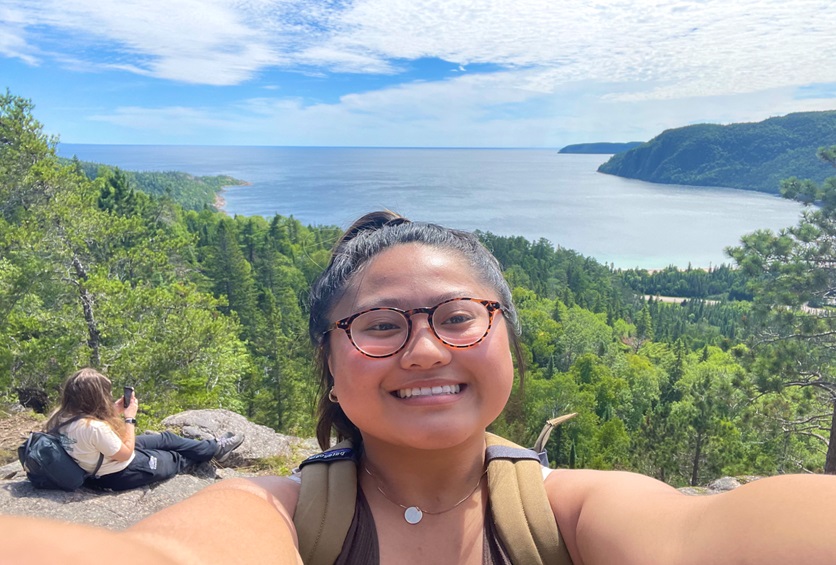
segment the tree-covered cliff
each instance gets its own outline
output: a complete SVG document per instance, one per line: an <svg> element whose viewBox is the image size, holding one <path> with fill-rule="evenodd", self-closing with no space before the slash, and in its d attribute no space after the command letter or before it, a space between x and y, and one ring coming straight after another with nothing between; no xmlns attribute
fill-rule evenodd
<svg viewBox="0 0 836 565"><path fill-rule="evenodd" d="M702 186L718 186L778 193L781 179L794 176L821 182L831 174L833 170L816 157L816 148L836 144L836 111L789 114L756 123L743 123L726 125L700 124L665 131L642 146L614 156L598 168L599 172L660 183Z"/></svg>
<svg viewBox="0 0 836 565"><path fill-rule="evenodd" d="M187 210L199 210L206 206L210 206L214 204L218 194L227 186L243 186L247 182L224 175L204 176L195 176L181 171L124 171L109 165L83 161L61 159L63 163L73 162L91 181L101 177L124 176L123 182L132 186L141 191L154 196L167 196Z"/></svg>
<svg viewBox="0 0 836 565"><path fill-rule="evenodd" d="M559 153L572 154L614 154L624 152L639 146L644 142L636 141L632 142L619 143L611 142L603 142L585 143L568 145L559 150Z"/></svg>

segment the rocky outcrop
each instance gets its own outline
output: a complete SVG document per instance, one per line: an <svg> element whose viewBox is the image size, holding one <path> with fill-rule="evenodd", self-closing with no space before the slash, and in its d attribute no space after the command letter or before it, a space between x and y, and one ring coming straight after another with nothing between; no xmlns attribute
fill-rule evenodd
<svg viewBox="0 0 836 565"><path fill-rule="evenodd" d="M300 461L310 454L321 451L314 440L306 440L280 434L268 427L252 423L240 414L226 410L190 410L168 417L161 422L165 428L185 437L195 439L208 439L220 436L227 431L245 434L247 440L224 462L228 466L239 466L255 460L276 456L294 458L299 453L303 454Z"/></svg>
<svg viewBox="0 0 836 565"><path fill-rule="evenodd" d="M762 477L746 475L747 476L729 477L723 477L713 481L704 487L685 487L677 489L682 493L690 495L706 495L717 494L735 489L740 486L761 478Z"/></svg>
<svg viewBox="0 0 836 565"><path fill-rule="evenodd" d="M84 488L71 492L34 489L17 461L0 468L0 514L27 515L99 526L117 530L125 528L151 514L188 497L205 487L223 478L255 475L247 467L268 457L279 456L297 462L320 450L313 440L305 440L280 434L264 426L254 424L239 414L224 410L195 410L173 415L162 422L165 427L185 437L204 439L219 436L226 431L246 434L245 441L221 467L211 463L198 464L187 474L181 474L167 481L144 488L120 492L105 492Z"/></svg>

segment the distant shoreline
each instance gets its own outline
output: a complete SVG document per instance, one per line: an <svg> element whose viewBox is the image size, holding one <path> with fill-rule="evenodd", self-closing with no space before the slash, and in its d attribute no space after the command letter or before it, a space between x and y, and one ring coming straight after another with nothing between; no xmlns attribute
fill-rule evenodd
<svg viewBox="0 0 836 565"><path fill-rule="evenodd" d="M216 210L223 213L227 214L227 211L225 209L227 203L223 195L227 188L234 186L251 186L253 183L246 181L240 181L239 184L223 186L216 193L213 201L213 205Z"/></svg>
<svg viewBox="0 0 836 565"><path fill-rule="evenodd" d="M659 302L683 305L689 301L700 301L709 305L715 305L720 303L721 301L714 299L708 299L696 297L682 297L658 295L643 294L643 298L648 301L652 299Z"/></svg>
<svg viewBox="0 0 836 565"><path fill-rule="evenodd" d="M222 196L223 189L216 193L214 198L213 205L217 211L226 213L225 208L226 204L226 200Z"/></svg>

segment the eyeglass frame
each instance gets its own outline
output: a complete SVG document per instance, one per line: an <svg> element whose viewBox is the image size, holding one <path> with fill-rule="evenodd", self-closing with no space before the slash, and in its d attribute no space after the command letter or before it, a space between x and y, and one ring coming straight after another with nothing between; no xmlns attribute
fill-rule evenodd
<svg viewBox="0 0 836 565"><path fill-rule="evenodd" d="M337 329L343 329L353 347L364 356L374 359L381 359L393 356L403 350L409 342L412 335L412 316L418 314L427 314L428 325L436 339L446 346L457 349L465 349L473 347L482 342L491 330L494 316L497 311L505 313L506 309L499 301L466 297L458 297L445 300L431 307L422 307L406 310L394 307L376 307L361 311L331 323L322 334L323 338L328 333ZM350 327L353 321L360 316L371 312L384 310L397 312L407 320L407 330L406 337L401 345L394 351L385 355L372 355L362 350L355 342L351 334ZM488 324L483 335L471 344L463 345L457 345L449 343L439 336L432 321L434 312L440 307L455 301L470 301L482 304L488 312Z"/></svg>

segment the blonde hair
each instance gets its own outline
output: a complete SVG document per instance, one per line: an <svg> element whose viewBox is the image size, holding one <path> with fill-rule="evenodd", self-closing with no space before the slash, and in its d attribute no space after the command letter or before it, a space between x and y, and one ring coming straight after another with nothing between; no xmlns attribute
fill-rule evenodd
<svg viewBox="0 0 836 565"><path fill-rule="evenodd" d="M112 398L112 387L111 382L108 378L92 368L86 367L77 371L67 378L62 385L61 392L60 405L50 416L45 426L46 430L51 430L67 419L71 417L80 415L87 418L97 419L106 423L122 438L126 430L124 423L119 414Z"/></svg>

